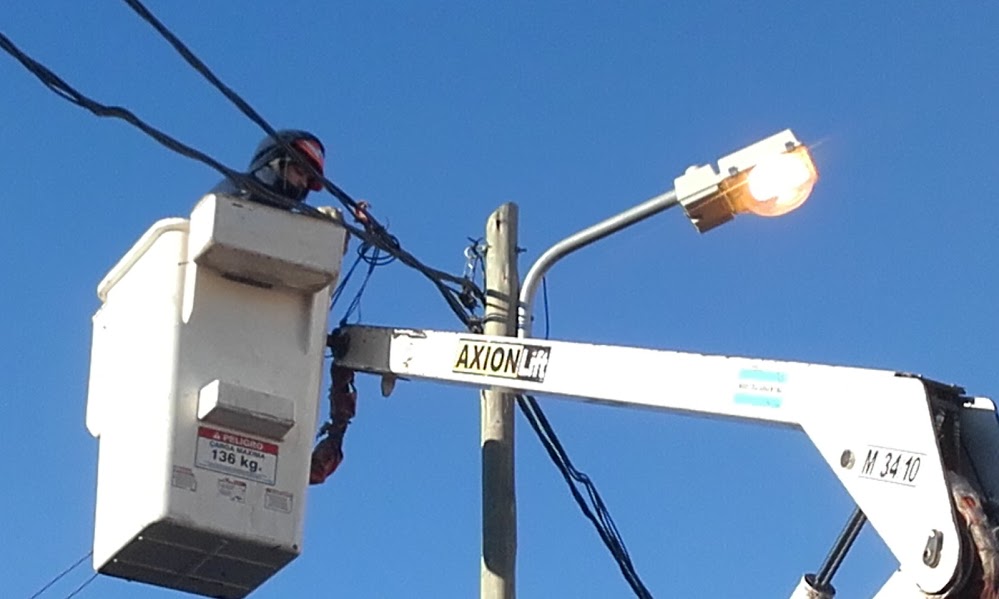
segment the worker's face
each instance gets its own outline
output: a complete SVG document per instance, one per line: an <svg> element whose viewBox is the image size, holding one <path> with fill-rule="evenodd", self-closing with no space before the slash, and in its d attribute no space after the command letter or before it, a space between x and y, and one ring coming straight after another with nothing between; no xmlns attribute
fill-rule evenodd
<svg viewBox="0 0 999 599"><path fill-rule="evenodd" d="M289 161L285 168L284 177L289 185L297 189L309 189L311 177L303 167L296 163Z"/></svg>

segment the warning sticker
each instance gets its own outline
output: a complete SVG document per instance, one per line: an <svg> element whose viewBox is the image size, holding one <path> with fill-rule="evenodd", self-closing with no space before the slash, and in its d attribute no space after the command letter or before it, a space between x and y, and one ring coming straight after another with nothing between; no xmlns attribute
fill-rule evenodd
<svg viewBox="0 0 999 599"><path fill-rule="evenodd" d="M266 488L264 498L264 508L285 513L291 513L293 502L293 494L269 488Z"/></svg>
<svg viewBox="0 0 999 599"><path fill-rule="evenodd" d="M247 486L245 482L226 478L218 479L218 490L219 494L230 499L232 501L239 503L245 503L246 490Z"/></svg>
<svg viewBox="0 0 999 599"><path fill-rule="evenodd" d="M197 482L193 471L189 468L177 466L174 466L171 481L171 486L194 492L197 488Z"/></svg>
<svg viewBox="0 0 999 599"><path fill-rule="evenodd" d="M543 382L550 356L551 348L546 346L498 342L481 342L469 339L460 339L452 371L458 373L464 373L536 382Z"/></svg>
<svg viewBox="0 0 999 599"><path fill-rule="evenodd" d="M278 445L237 434L206 427L199 427L195 463L197 467L272 485L276 483L276 472L278 453Z"/></svg>

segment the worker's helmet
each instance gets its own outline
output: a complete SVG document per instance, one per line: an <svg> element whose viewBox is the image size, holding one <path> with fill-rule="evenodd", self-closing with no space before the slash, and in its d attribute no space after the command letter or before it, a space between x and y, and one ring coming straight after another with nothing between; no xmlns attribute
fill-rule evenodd
<svg viewBox="0 0 999 599"><path fill-rule="evenodd" d="M282 141L298 150L300 154L306 158L320 175L323 175L324 169L325 148L318 138L312 134L301 130L278 130L275 137L268 136L257 146L249 167L250 173L273 192L295 201L303 201L309 190L319 191L323 188L322 178L310 177L305 187L296 186L285 178L286 167L295 160L284 148L278 140Z"/></svg>

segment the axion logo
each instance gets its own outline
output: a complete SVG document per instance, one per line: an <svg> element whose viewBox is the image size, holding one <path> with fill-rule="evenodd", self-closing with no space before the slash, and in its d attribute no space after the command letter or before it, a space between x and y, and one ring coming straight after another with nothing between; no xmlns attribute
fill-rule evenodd
<svg viewBox="0 0 999 599"><path fill-rule="evenodd" d="M482 342L469 339L461 339L458 344L457 353L452 371L457 372L537 382L543 382L552 348L543 346L496 342Z"/></svg>

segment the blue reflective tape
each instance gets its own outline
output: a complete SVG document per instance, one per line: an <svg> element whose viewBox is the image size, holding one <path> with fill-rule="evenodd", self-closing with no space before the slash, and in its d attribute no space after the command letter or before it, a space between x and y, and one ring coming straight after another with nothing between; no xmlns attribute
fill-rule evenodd
<svg viewBox="0 0 999 599"><path fill-rule="evenodd" d="M749 405L759 407L780 408L783 400L779 397L763 395L758 395L739 393L734 396L734 403L742 405Z"/></svg>
<svg viewBox="0 0 999 599"><path fill-rule="evenodd" d="M786 382L787 377L786 373L773 371L745 369L739 371L739 378L743 380L748 380L764 382L781 383Z"/></svg>

